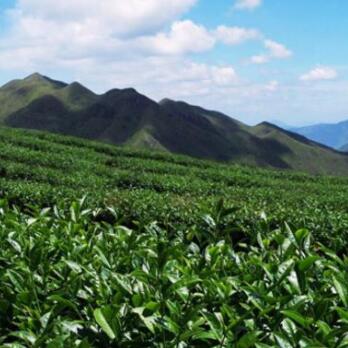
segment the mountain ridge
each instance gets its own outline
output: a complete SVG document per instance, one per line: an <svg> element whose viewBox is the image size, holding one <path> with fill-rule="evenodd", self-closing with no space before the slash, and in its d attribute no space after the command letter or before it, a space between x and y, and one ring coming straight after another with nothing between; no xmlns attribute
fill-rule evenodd
<svg viewBox="0 0 348 348"><path fill-rule="evenodd" d="M267 122L262 123L254 127L246 125L238 120L218 111L210 110L181 101L166 99L157 102L139 92L133 88L113 89L102 94L96 94L78 82L64 83L36 73L22 80L14 80L0 88L0 103L5 106L0 112L0 124L17 128L36 129L80 137L118 145L166 151L206 159L247 164L284 169L292 169L319 174L348 174L348 156Z"/></svg>

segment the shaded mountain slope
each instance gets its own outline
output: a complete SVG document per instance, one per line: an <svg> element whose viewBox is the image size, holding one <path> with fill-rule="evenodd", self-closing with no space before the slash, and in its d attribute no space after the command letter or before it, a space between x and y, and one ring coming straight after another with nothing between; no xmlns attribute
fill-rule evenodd
<svg viewBox="0 0 348 348"><path fill-rule="evenodd" d="M185 124L189 123L200 124L200 129L204 128L208 134L204 135L210 137L210 141L208 147L212 152L213 150L221 156L220 160L233 160L246 163L251 163L259 165L267 165L280 168L289 168L288 164L282 160L282 156L291 150L280 143L271 139L261 139L250 132L251 128L238 121L218 112L207 110L197 106L193 106L183 102L178 102L167 100L161 102L162 106L177 119L180 118L186 121Z"/></svg>
<svg viewBox="0 0 348 348"><path fill-rule="evenodd" d="M265 122L253 127L252 133L263 139L270 139L277 140L292 150L291 152L284 154L283 159L285 162L291 164L291 167L303 171L314 173L326 173L333 174L346 172L348 160L348 156L342 155L341 153L323 145L310 140L302 136L289 131L286 131L274 125Z"/></svg>
<svg viewBox="0 0 348 348"><path fill-rule="evenodd" d="M40 75L34 74L23 80L16 80L0 88L0 100L6 107L0 111L0 121L5 125L18 128L36 129L97 140L113 144L160 150L213 160L229 161L262 166L308 171L314 173L348 174L348 157L300 136L267 123L254 127L250 127L224 114L185 103L166 99L158 103L132 89L114 89L102 95L97 95L78 83L66 84Z"/></svg>

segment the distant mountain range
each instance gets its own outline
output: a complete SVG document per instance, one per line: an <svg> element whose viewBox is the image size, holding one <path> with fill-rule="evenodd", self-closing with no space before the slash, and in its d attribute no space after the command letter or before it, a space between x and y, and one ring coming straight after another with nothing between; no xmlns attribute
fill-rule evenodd
<svg viewBox="0 0 348 348"><path fill-rule="evenodd" d="M291 128L291 131L295 132L304 136L312 140L323 144L336 149L341 150L347 149L348 145L348 120L334 124L320 124L298 128Z"/></svg>
<svg viewBox="0 0 348 348"><path fill-rule="evenodd" d="M132 89L114 89L99 96L77 82L69 84L51 79L36 73L22 80L14 80L0 88L0 123L6 126L41 130L86 138L120 145L178 153L200 158L286 169L292 169L314 173L333 174L348 174L348 156L297 134L280 128L270 123L262 123L254 127L248 126L226 115L182 102L166 99L158 103Z"/></svg>

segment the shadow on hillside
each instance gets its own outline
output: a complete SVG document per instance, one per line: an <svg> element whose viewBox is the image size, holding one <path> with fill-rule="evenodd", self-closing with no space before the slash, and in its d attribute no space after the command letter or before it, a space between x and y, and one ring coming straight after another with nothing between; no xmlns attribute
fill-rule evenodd
<svg viewBox="0 0 348 348"><path fill-rule="evenodd" d="M283 160L282 156L289 155L293 154L293 151L287 146L275 139L265 139L254 137L255 144L258 148L258 156L256 156L256 161L258 165L263 166L267 165L281 169L291 169L291 167L288 163Z"/></svg>

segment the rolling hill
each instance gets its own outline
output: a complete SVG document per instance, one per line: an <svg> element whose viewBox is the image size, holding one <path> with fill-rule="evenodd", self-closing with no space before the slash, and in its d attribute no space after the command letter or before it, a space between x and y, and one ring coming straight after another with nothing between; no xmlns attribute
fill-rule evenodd
<svg viewBox="0 0 348 348"><path fill-rule="evenodd" d="M22 80L14 80L0 88L0 124L11 127L41 130L95 140L117 145L125 145L130 147L152 149L187 155L198 158L255 165L260 166L305 171L317 174L348 174L348 156L268 123L263 123L254 127L248 126L226 115L182 102L165 99L158 103L132 89L114 89L99 96L77 82L69 84L51 79L36 73Z"/></svg>
<svg viewBox="0 0 348 348"><path fill-rule="evenodd" d="M334 124L319 124L305 127L297 128L292 128L291 130L308 138L312 140L326 145L335 149L339 149L348 143L348 121L344 121Z"/></svg>

